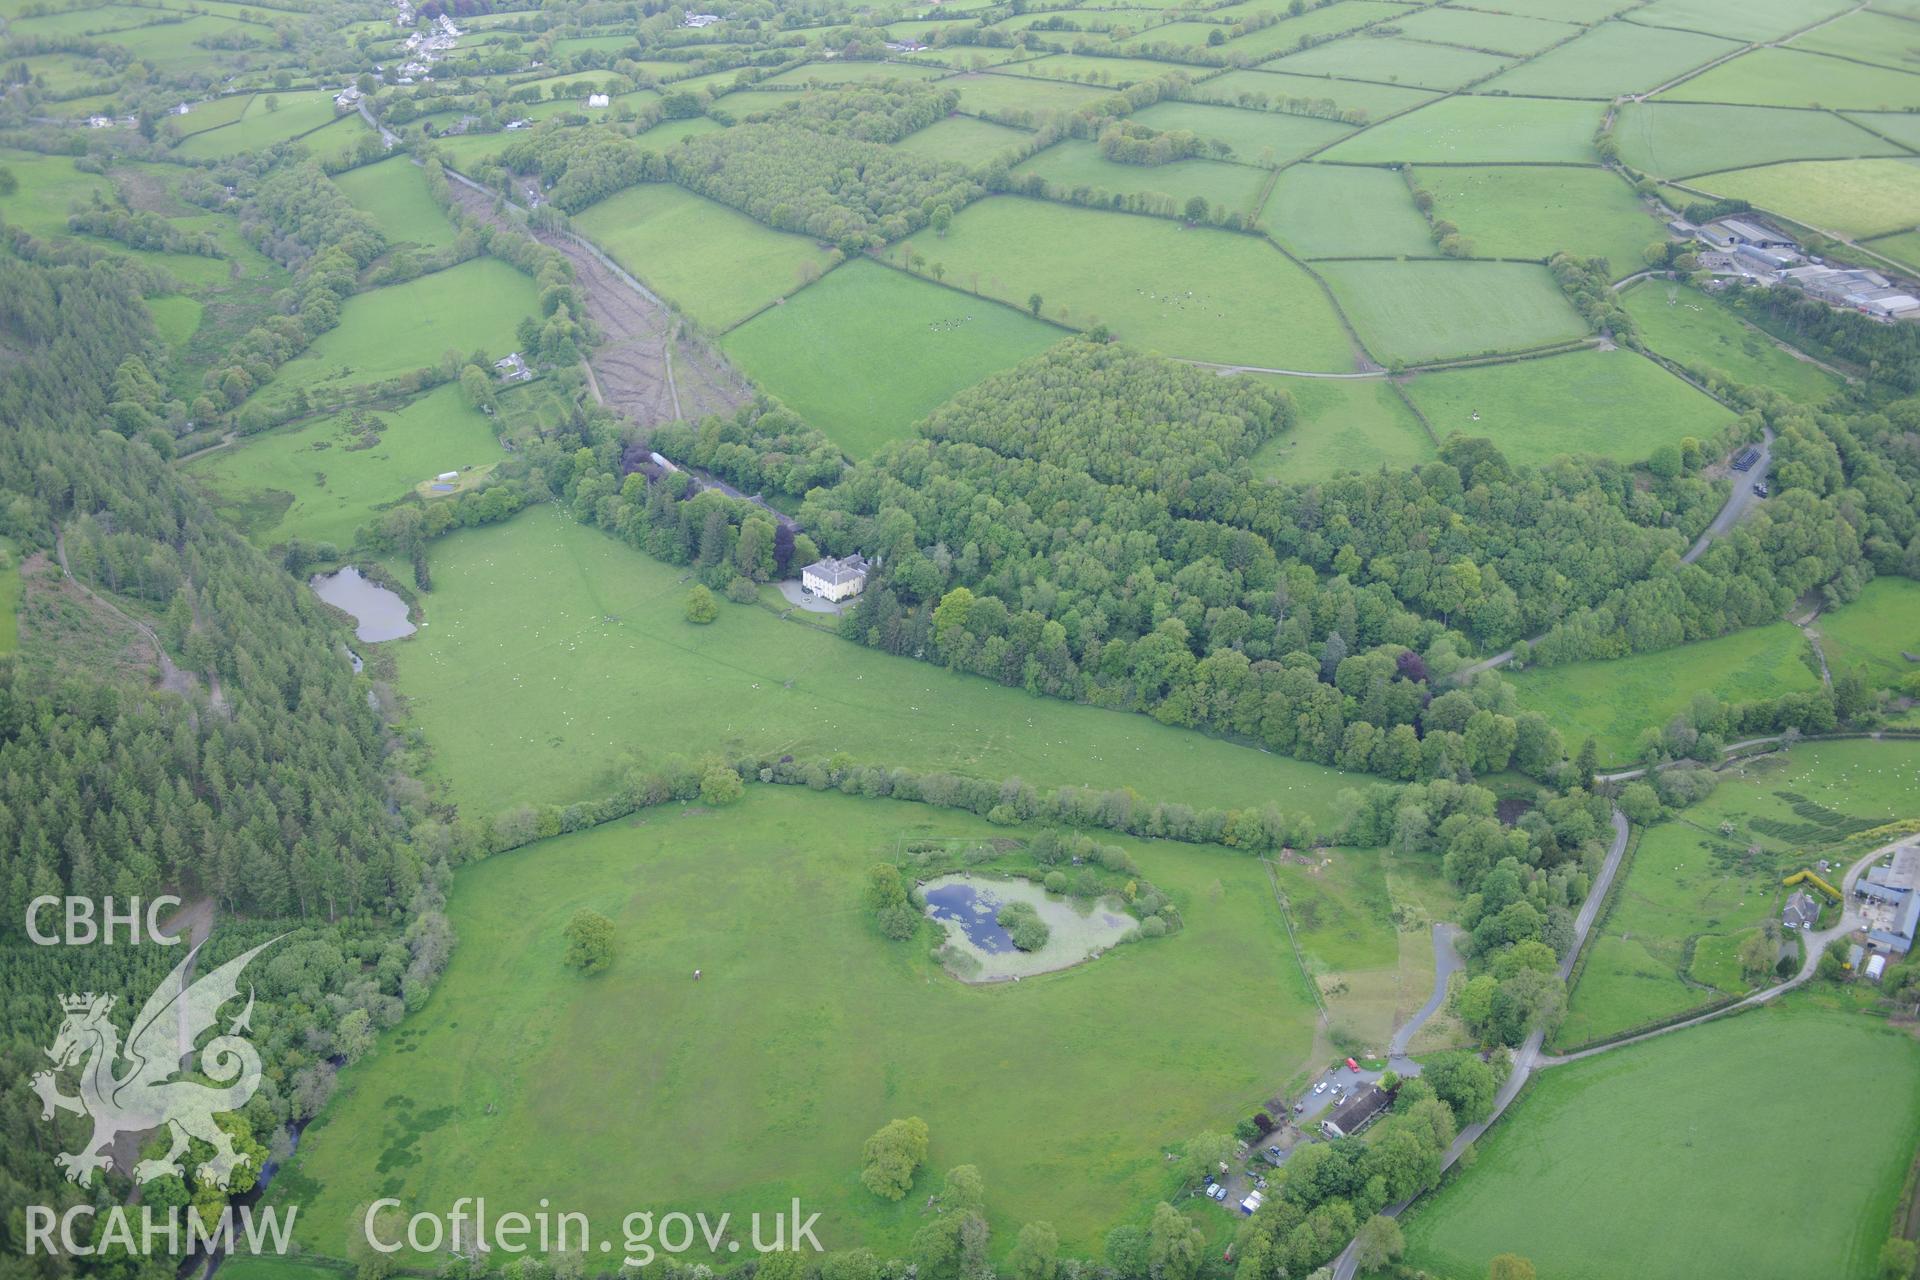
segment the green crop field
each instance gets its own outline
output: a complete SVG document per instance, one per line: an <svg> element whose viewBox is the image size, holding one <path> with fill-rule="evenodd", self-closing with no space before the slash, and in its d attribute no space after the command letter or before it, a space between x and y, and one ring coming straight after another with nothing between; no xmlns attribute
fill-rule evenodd
<svg viewBox="0 0 1920 1280"><path fill-rule="evenodd" d="M969 165L982 165L1025 146L1029 136L1022 131L985 121L959 116L953 116L917 131L895 144L899 149L935 159L946 159Z"/></svg>
<svg viewBox="0 0 1920 1280"><path fill-rule="evenodd" d="M1260 215L1259 224L1290 250L1303 257L1432 255L1435 251L1428 223L1415 206L1403 175L1387 169L1336 165L1299 164L1282 171Z"/></svg>
<svg viewBox="0 0 1920 1280"><path fill-rule="evenodd" d="M1819 680L1806 658L1807 644L1793 625L1781 622L1651 653L1513 672L1509 677L1525 707L1543 712L1575 747L1588 736L1596 738L1603 763L1635 763L1640 734L1647 729L1662 729L1675 715L1685 710L1696 693L1707 692L1725 701L1765 698L1819 687Z"/></svg>
<svg viewBox="0 0 1920 1280"><path fill-rule="evenodd" d="M1327 74L1439 90L1454 90L1497 73L1516 60L1444 45L1421 44L1410 40L1362 35L1318 45L1274 61L1272 70L1303 75Z"/></svg>
<svg viewBox="0 0 1920 1280"><path fill-rule="evenodd" d="M271 546L295 537L350 547L356 529L375 520L383 507L407 495L418 484L442 472L486 465L503 456L488 419L463 400L457 386L449 384L418 398L396 412L370 411L338 414L243 439L231 447L206 454L189 465L189 471L211 491L214 506L235 521L257 545Z"/></svg>
<svg viewBox="0 0 1920 1280"><path fill-rule="evenodd" d="M1741 47L1740 42L1702 33L1653 29L1626 22L1602 23L1574 40L1504 73L1486 86L1489 90L1550 97L1611 99L1624 92L1645 92Z"/></svg>
<svg viewBox="0 0 1920 1280"><path fill-rule="evenodd" d="M1602 114L1601 104L1575 101L1522 100L1456 96L1416 109L1359 134L1324 153L1321 159L1346 163L1598 163L1591 141Z"/></svg>
<svg viewBox="0 0 1920 1280"><path fill-rule="evenodd" d="M1542 462L1560 454L1594 454L1629 461L1643 460L1660 444L1715 434L1733 417L1730 411L1653 362L1630 351L1585 350L1502 364L1416 375L1406 389L1442 439L1454 433L1491 438L1513 461Z"/></svg>
<svg viewBox="0 0 1920 1280"><path fill-rule="evenodd" d="M1822 401L1840 387L1840 380L1819 367L1789 353L1770 337L1743 323L1713 296L1683 286L1647 281L1625 290L1621 298L1650 349L1704 378L1770 388L1790 398L1807 403Z"/></svg>
<svg viewBox="0 0 1920 1280"><path fill-rule="evenodd" d="M949 282L1024 306L1033 292L1041 295L1044 314L1080 328L1104 322L1120 338L1146 350L1216 362L1335 371L1353 368L1353 354L1330 303L1306 273L1257 238L1218 230L1189 229L1174 221L1011 198L993 198L976 203L957 215L944 241L925 241L922 251L945 265Z"/></svg>
<svg viewBox="0 0 1920 1280"><path fill-rule="evenodd" d="M1920 670L1920 666L1903 655L1920 652L1920 585L1907 578L1880 577L1867 584L1859 597L1840 608L1821 615L1814 624L1830 666L1835 673L1858 672L1875 686L1891 686L1904 683Z"/></svg>
<svg viewBox="0 0 1920 1280"><path fill-rule="evenodd" d="M1480 1280L1494 1254L1515 1251L1558 1280L1737 1280L1769 1274L1865 1280L1877 1274L1877 1259L1920 1128L1920 1097L1910 1085L1920 1067L1920 1044L1899 1029L1801 999L1546 1071L1480 1145L1477 1164L1415 1211L1407 1225L1408 1261L1445 1280ZM1845 1098L1822 1112L1817 1143L1805 1137L1805 1097Z"/></svg>
<svg viewBox="0 0 1920 1280"><path fill-rule="evenodd" d="M710 629L684 622L682 573L541 507L502 525L457 533L434 543L430 561L436 588L426 603L430 625L395 649L401 684L435 748L431 773L480 815L523 802L565 803L611 792L627 757L654 760L708 750L780 752L958 771L991 779L1017 775L1036 785L1134 786L1144 796L1212 806L1270 801L1331 831L1345 774L1158 724L1147 717L1073 705L891 656L751 606L728 606Z"/></svg>
<svg viewBox="0 0 1920 1280"><path fill-rule="evenodd" d="M336 114L332 93L328 91L256 94L248 103L237 122L190 136L175 149L178 154L197 159L212 159L240 152L259 149L308 133L334 121Z"/></svg>
<svg viewBox="0 0 1920 1280"><path fill-rule="evenodd" d="M1327 262L1318 267L1375 359L1412 362L1534 347L1581 337L1587 329L1543 267L1516 263L1430 261L1386 262Z"/></svg>
<svg viewBox="0 0 1920 1280"><path fill-rule="evenodd" d="M305 388L319 400L331 391L380 381L439 363L448 351L464 359L478 348L494 358L516 348L515 326L539 310L532 280L496 258L482 257L408 282L354 295L343 304L339 325L312 343L302 355L287 363L260 394L275 401L293 388Z"/></svg>
<svg viewBox="0 0 1920 1280"><path fill-rule="evenodd" d="M1912 818L1920 791L1920 743L1855 741L1806 743L1729 768L1710 797L1644 832L1615 908L1594 936L1556 1043L1575 1046L1687 1011L1747 988L1745 977L1726 971L1726 954L1738 952L1735 938L1777 916L1787 894L1781 880L1827 855L1849 866L1883 840L1867 833L1894 818Z"/></svg>
<svg viewBox="0 0 1920 1280"><path fill-rule="evenodd" d="M1441 167L1418 169L1415 180L1434 195L1433 216L1453 222L1473 244L1473 256L1549 258L1557 251L1607 258L1615 279L1640 271L1646 246L1667 239L1664 227L1620 176L1600 169L1511 166Z"/></svg>
<svg viewBox="0 0 1920 1280"><path fill-rule="evenodd" d="M1293 429L1269 439L1256 453L1251 462L1259 472L1289 483L1323 479L1345 471L1371 472L1385 465L1399 470L1436 456L1432 440L1390 382L1385 379L1345 380L1292 378L1276 375L1247 375L1267 377L1293 395L1298 413Z"/></svg>
<svg viewBox="0 0 1920 1280"><path fill-rule="evenodd" d="M1262 68L1230 71L1193 84L1187 94L1195 100L1265 109L1267 104L1284 104L1287 100L1330 103L1333 109L1342 112L1363 112L1367 118L1380 119L1434 100L1433 92L1390 85L1282 73Z"/></svg>
<svg viewBox="0 0 1920 1280"><path fill-rule="evenodd" d="M722 331L798 288L829 265L828 254L806 238L774 230L734 210L672 184L652 183L628 188L583 210L573 220L574 229L598 243L610 256L704 326Z"/></svg>
<svg viewBox="0 0 1920 1280"><path fill-rule="evenodd" d="M908 437L915 422L965 388L1040 351L1066 335L1020 311L866 261L854 261L729 334L723 345L728 355L766 392L780 398L854 457L867 457L888 441Z"/></svg>
<svg viewBox="0 0 1920 1280"><path fill-rule="evenodd" d="M406 156L397 156L338 175L332 180L354 205L374 217L392 243L408 242L429 247L452 245L455 235L454 227L429 196L423 172Z"/></svg>
<svg viewBox="0 0 1920 1280"><path fill-rule="evenodd" d="M1790 163L1717 174L1697 180L1697 185L1713 194L1748 199L1753 205L1813 227L1851 237L1867 237L1912 227L1920 213L1920 159L1870 159L1863 160Z"/></svg>
<svg viewBox="0 0 1920 1280"><path fill-rule="evenodd" d="M1067 194L1084 188L1100 203L1099 194L1164 196L1174 209L1183 208L1191 197L1200 196L1210 208L1224 208L1248 215L1269 177L1267 170L1249 165L1194 158L1153 166L1125 164L1107 159L1092 140L1065 140L1045 149L1019 167L1012 176L1017 180L1036 175Z"/></svg>
<svg viewBox="0 0 1920 1280"><path fill-rule="evenodd" d="M1659 102L1626 104L1613 130L1623 162L1652 173L1677 178L1703 173L1790 160L1837 159L1902 154L1898 147L1829 113L1790 109Z"/></svg>
<svg viewBox="0 0 1920 1280"><path fill-rule="evenodd" d="M1745 54L1667 90L1661 100L1732 103L1779 106L1840 108L1869 111L1920 107L1920 75L1784 48L1762 48Z"/></svg>
<svg viewBox="0 0 1920 1280"><path fill-rule="evenodd" d="M1267 166L1282 165L1328 145L1353 132L1349 125L1311 117L1204 104L1171 101L1159 103L1134 114L1131 118L1160 130L1190 130L1206 141L1221 140L1232 146L1231 158L1242 163Z"/></svg>
<svg viewBox="0 0 1920 1280"><path fill-rule="evenodd" d="M309 1248L336 1252L357 1204L376 1186L418 1208L484 1194L491 1210L534 1209L537 1196L588 1214L619 1245L616 1224L633 1208L768 1214L800 1196L827 1246L904 1250L945 1168L975 1163L985 1178L987 1211L1003 1222L1045 1217L1074 1250L1092 1250L1114 1220L1143 1214L1173 1188L1162 1149L1261 1101L1307 1057L1314 1011L1259 863L1221 849L1122 842L1181 909L1185 927L1170 937L1119 948L1086 965L1013 983L970 986L946 976L921 944L884 941L858 904L863 872L913 838L1018 836L971 817L903 803L758 787L729 811L671 808L497 857L462 871L447 914L464 940L429 1004L342 1079L341 1093L306 1138L281 1193L300 1202L299 1235ZM926 1170L900 1202L880 1200L858 1182L862 1140L897 1116L922 1116L932 1132ZM562 926L582 906L614 920L617 958L608 972L584 980L562 964Z"/></svg>

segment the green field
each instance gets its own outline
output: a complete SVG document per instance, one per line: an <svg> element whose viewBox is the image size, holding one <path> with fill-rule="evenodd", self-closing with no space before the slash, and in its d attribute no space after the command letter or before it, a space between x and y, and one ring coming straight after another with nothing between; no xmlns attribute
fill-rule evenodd
<svg viewBox="0 0 1920 1280"><path fill-rule="evenodd" d="M780 752L958 771L994 779L1017 775L1036 785L1126 786L1198 806L1270 802L1332 830L1343 773L1161 725L1148 717L1067 704L881 653L754 607L729 606L711 628L696 629L683 620L684 571L646 557L545 507L504 524L455 534L434 543L431 564L436 589L424 604L431 624L396 648L400 684L435 751L429 773L480 816L523 802L569 802L611 792L627 758L654 760L708 750Z"/></svg>
<svg viewBox="0 0 1920 1280"><path fill-rule="evenodd" d="M1258 238L1212 229L1189 229L1174 221L1011 198L992 198L973 204L956 217L947 238L924 250L946 265L948 282L1023 306L1035 291L1042 296L1044 314L1080 328L1104 322L1124 341L1165 354L1228 363L1338 371L1352 368L1353 354L1329 302L1307 274Z"/></svg>
<svg viewBox="0 0 1920 1280"><path fill-rule="evenodd" d="M1516 263L1429 261L1391 262L1326 262L1319 267L1363 341L1377 360L1413 362L1540 346L1581 337L1587 329L1543 267Z"/></svg>
<svg viewBox="0 0 1920 1280"><path fill-rule="evenodd" d="M1611 99L1626 92L1644 92L1741 47L1737 41L1699 33L1654 29L1627 22L1602 23L1578 38L1505 73L1487 85L1488 90L1550 97Z"/></svg>
<svg viewBox="0 0 1920 1280"><path fill-rule="evenodd" d="M1197 100L1264 109L1264 104L1292 99L1328 101L1339 111L1360 111L1375 120L1434 100L1434 93L1397 86L1280 73L1264 68L1231 71L1193 84L1188 95Z"/></svg>
<svg viewBox="0 0 1920 1280"><path fill-rule="evenodd" d="M1251 459L1255 470L1289 483L1323 479L1345 471L1371 472L1383 465L1400 470L1436 456L1434 446L1416 417L1386 379L1346 380L1295 378L1273 375L1248 375L1267 377L1293 395L1298 413L1293 429L1269 439Z"/></svg>
<svg viewBox="0 0 1920 1280"><path fill-rule="evenodd" d="M848 263L809 288L730 333L723 344L728 356L765 391L781 399L854 457L867 457L888 441L910 436L913 424L961 390L1032 355L1066 335L1022 312L863 260ZM927 244L926 253L938 260L938 241Z"/></svg>
<svg viewBox="0 0 1920 1280"><path fill-rule="evenodd" d="M1910 21L1869 11L1852 13L1800 35L1791 42L1790 48L1829 54L1911 71L1920 70L1920 57L1915 54L1913 26Z"/></svg>
<svg viewBox="0 0 1920 1280"><path fill-rule="evenodd" d="M1920 273L1920 231L1906 231L1861 242L1862 246L1905 266L1909 271Z"/></svg>
<svg viewBox="0 0 1920 1280"><path fill-rule="evenodd" d="M1421 9L1392 23L1409 39L1461 46L1512 56L1533 56L1556 44L1579 35L1581 30L1572 24L1526 16L1473 11L1447 7Z"/></svg>
<svg viewBox="0 0 1920 1280"><path fill-rule="evenodd" d="M233 123L241 118L250 103L252 95L241 93L215 98L209 101L191 104L189 112L182 117L169 117L170 122L185 137Z"/></svg>
<svg viewBox="0 0 1920 1280"><path fill-rule="evenodd" d="M1436 252L1427 221L1414 205L1404 176L1389 169L1338 165L1300 164L1283 170L1261 212L1259 224L1294 253L1304 257L1431 255Z"/></svg>
<svg viewBox="0 0 1920 1280"><path fill-rule="evenodd" d="M146 304L154 319L155 325L161 339L175 349L181 348L190 340L200 324L204 310L203 304L194 298L182 295L169 295L162 297L148 299Z"/></svg>
<svg viewBox="0 0 1920 1280"><path fill-rule="evenodd" d="M251 98L237 122L188 137L176 149L177 154L198 159L210 159L245 151L258 149L308 133L334 121L336 114L332 92L325 90L281 93L262 93Z"/></svg>
<svg viewBox="0 0 1920 1280"><path fill-rule="evenodd" d="M1801 999L1545 1071L1480 1146L1477 1164L1410 1215L1407 1261L1445 1280L1481 1280L1493 1255L1514 1251L1557 1280L1740 1280L1760 1276L1819 1276L1837 1280L1869 1280L1920 1130L1920 1098L1911 1084L1920 1067L1920 1045L1901 1030ZM1822 1109L1813 1142L1804 1099L1814 1095L1846 1100Z"/></svg>
<svg viewBox="0 0 1920 1280"><path fill-rule="evenodd" d="M958 75L944 83L960 92L960 109L970 114L996 115L1003 114L1040 116L1050 113L1071 111L1109 96L1113 90L1023 77L988 73Z"/></svg>
<svg viewBox="0 0 1920 1280"><path fill-rule="evenodd" d="M1903 654L1920 652L1920 584L1906 578L1880 577L1867 584L1859 597L1839 609L1821 615L1814 625L1821 636L1822 648L1835 675L1857 670L1876 686L1893 686L1920 672L1920 664L1908 660Z"/></svg>
<svg viewBox="0 0 1920 1280"><path fill-rule="evenodd" d="M1871 159L1861 160L1790 163L1716 174L1697 180L1697 185L1713 194L1747 199L1755 206L1816 228L1858 239L1912 227L1920 216L1920 159Z"/></svg>
<svg viewBox="0 0 1920 1280"><path fill-rule="evenodd" d="M1161 102L1134 114L1131 119L1161 130L1188 130L1209 141L1218 139L1232 146L1231 158L1242 163L1268 166L1283 165L1344 137L1353 130L1345 124L1303 116L1197 103Z"/></svg>
<svg viewBox="0 0 1920 1280"><path fill-rule="evenodd" d="M703 326L723 331L803 285L807 276L829 266L827 253L805 237L779 232L729 208L673 184L648 183L626 189L583 210L572 220L575 229L601 246L609 255Z"/></svg>
<svg viewBox="0 0 1920 1280"><path fill-rule="evenodd" d="M1661 100L1754 104L1758 105L1837 108L1870 111L1920 107L1920 76L1816 54L1781 48L1763 48L1745 54L1665 91Z"/></svg>
<svg viewBox="0 0 1920 1280"><path fill-rule="evenodd" d="M1870 130L1912 150L1920 151L1920 113L1900 112L1896 113L1854 112L1845 113L1848 119L1865 129Z"/></svg>
<svg viewBox="0 0 1920 1280"><path fill-rule="evenodd" d="M1654 363L1630 351L1583 350L1510 363L1416 375L1406 388L1442 439L1455 432L1492 439L1512 460L1539 463L1561 454L1594 454L1630 461L1644 460L1659 444L1676 443L1685 436L1708 437L1730 421L1732 412Z"/></svg>
<svg viewBox="0 0 1920 1280"><path fill-rule="evenodd" d="M1437 90L1454 90L1497 73L1515 60L1472 50L1366 34L1321 44L1270 63L1272 70L1309 76L1322 74Z"/></svg>
<svg viewBox="0 0 1920 1280"><path fill-rule="evenodd" d="M1403 15L1409 11L1404 6L1373 0L1343 0L1339 3L1309 7L1306 12L1292 15L1290 4L1282 5L1275 1L1264 6L1267 12L1284 12L1288 15L1274 25L1254 30L1231 40L1222 48L1230 54L1254 60L1289 53L1299 48L1303 39L1316 40ZM1259 0L1249 0L1248 4L1212 10L1208 17L1231 17L1243 9L1252 10Z"/></svg>
<svg viewBox="0 0 1920 1280"><path fill-rule="evenodd" d="M76 169L71 157L47 156L12 150L0 150L0 166L10 171L17 180L17 189L10 195L0 196L0 219L40 237L68 236L67 218L76 206L85 206L96 192L112 200L113 188L110 179Z"/></svg>
<svg viewBox="0 0 1920 1280"><path fill-rule="evenodd" d="M457 386L449 384L419 397L396 412L372 411L334 415L247 438L195 460L187 469L212 491L214 506L239 525L256 544L269 547L293 537L350 547L356 529L373 521L383 507L407 495L416 485L446 471L488 464L503 456L488 419L465 403Z"/></svg>
<svg viewBox="0 0 1920 1280"><path fill-rule="evenodd" d="M283 392L302 386L318 399L344 388L378 382L421 368L438 365L446 353L454 352L463 360L478 348L494 358L516 348L515 330L520 320L539 311L533 280L496 258L483 257L403 283L353 295L342 305L339 325L321 336L302 355L286 364L260 394L277 401Z"/></svg>
<svg viewBox="0 0 1920 1280"><path fill-rule="evenodd" d="M1384 122L1330 149L1320 158L1345 163L1597 163L1591 140L1603 112L1598 103L1453 96Z"/></svg>
<svg viewBox="0 0 1920 1280"><path fill-rule="evenodd" d="M1524 706L1545 713L1571 745L1595 736L1603 764L1637 763L1636 749L1642 730L1662 728L1688 706L1696 693L1707 692L1725 701L1750 700L1819 687L1819 678L1803 657L1808 645L1793 625L1780 622L1665 650L1622 658L1531 669L1508 675Z"/></svg>
<svg viewBox="0 0 1920 1280"><path fill-rule="evenodd" d="M1627 183L1617 175L1595 168L1505 166L1424 168L1417 171L1416 180L1434 195L1434 216L1453 222L1473 243L1473 256L1547 259L1562 249L1583 257L1606 257L1616 279L1642 270L1642 253L1650 243L1666 240L1665 230Z"/></svg>
<svg viewBox="0 0 1920 1280"><path fill-rule="evenodd" d="M1852 7L1844 0L1658 0L1634 11L1631 20L1653 26L1689 29L1699 31L1738 31L1742 40L1761 41L1779 39Z"/></svg>
<svg viewBox="0 0 1920 1280"><path fill-rule="evenodd" d="M1841 159L1901 153L1897 147L1829 113L1791 109L1660 102L1625 104L1613 129L1623 162L1657 175L1682 178L1690 175L1789 160Z"/></svg>
<svg viewBox="0 0 1920 1280"><path fill-rule="evenodd" d="M901 150L932 158L949 160L968 165L983 165L1026 144L1029 136L1022 131L969 117L954 116L939 121L906 137L895 145Z"/></svg>
<svg viewBox="0 0 1920 1280"><path fill-rule="evenodd" d="M1035 174L1067 196L1083 191L1089 193L1096 204L1106 203L1100 195L1157 195L1171 202L1170 209L1182 209L1193 195L1204 199L1210 209L1225 208L1248 216L1269 175L1263 168L1199 158L1180 160L1154 166L1124 164L1107 159L1093 140L1065 140L1045 149L1019 167L1012 176L1019 181Z"/></svg>
<svg viewBox="0 0 1920 1280"><path fill-rule="evenodd" d="M1637 324L1641 337L1652 350L1699 375L1770 389L1804 403L1820 402L1840 387L1839 380L1817 366L1793 356L1766 335L1744 324L1713 296L1683 286L1647 281L1623 291L1622 302Z"/></svg>
<svg viewBox="0 0 1920 1280"><path fill-rule="evenodd" d="M1173 1189L1163 1149L1251 1109L1305 1062L1312 1036L1313 1010L1260 864L1224 850L1121 841L1180 908L1186 927L1169 938L1119 948L1086 965L1013 983L969 987L946 976L921 944L883 941L858 903L862 873L913 838L1019 835L971 817L896 802L757 787L733 810L672 807L491 859L461 871L447 912L463 944L426 1007L342 1078L342 1088L274 1192L300 1204L299 1238L312 1251L339 1253L355 1206L375 1190L444 1211L457 1196L484 1195L491 1210L534 1209L537 1196L588 1214L619 1245L616 1223L637 1207L746 1215L804 1201L825 1246L902 1253L947 1167L978 1165L994 1221L1050 1220L1074 1252L1091 1252L1113 1222L1140 1215ZM899 1203L880 1200L858 1182L861 1141L892 1117L920 1115L932 1133L926 1170ZM613 918L618 952L610 970L585 981L562 965L562 926L582 906Z"/></svg>
<svg viewBox="0 0 1920 1280"><path fill-rule="evenodd" d="M398 155L339 175L332 180L351 202L376 220L391 243L411 243L427 247L451 246L455 238L454 226L429 196L424 175L408 156Z"/></svg>

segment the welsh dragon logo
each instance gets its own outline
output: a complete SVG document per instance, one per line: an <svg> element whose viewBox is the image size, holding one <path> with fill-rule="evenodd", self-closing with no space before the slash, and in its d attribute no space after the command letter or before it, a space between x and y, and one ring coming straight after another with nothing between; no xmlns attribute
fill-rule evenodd
<svg viewBox="0 0 1920 1280"><path fill-rule="evenodd" d="M180 1077L200 1035L214 1027L221 1007L237 997L240 974L274 939L240 955L189 986L189 977L200 948L196 946L154 991L136 1017L124 1046L110 1015L116 998L88 993L63 997L66 1016L48 1054L55 1068L34 1074L30 1083L43 1102L43 1121L61 1110L92 1118L93 1132L80 1151L54 1157L70 1181L87 1186L94 1172L113 1163L107 1148L119 1134L168 1129L171 1147L162 1158L138 1161L132 1175L140 1183L168 1175L185 1176L180 1160L192 1138L213 1146L215 1155L195 1169L199 1178L225 1188L250 1157L234 1149L229 1135L215 1123L214 1116L240 1109L259 1087L262 1066L257 1052L242 1033L249 1029L255 999L249 987L245 1008L198 1051L199 1070L213 1085ZM77 1068L78 1096L63 1094L55 1073Z"/></svg>

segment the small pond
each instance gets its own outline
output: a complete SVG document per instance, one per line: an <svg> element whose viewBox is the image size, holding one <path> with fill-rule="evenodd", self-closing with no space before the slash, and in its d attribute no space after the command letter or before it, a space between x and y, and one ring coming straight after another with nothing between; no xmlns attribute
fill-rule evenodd
<svg viewBox="0 0 1920 1280"><path fill-rule="evenodd" d="M353 566L346 566L330 574L316 574L310 580L309 586L321 600L351 615L356 621L356 638L371 643L392 640L412 634L416 629L409 619L409 607L397 593L366 578Z"/></svg>
<svg viewBox="0 0 1920 1280"><path fill-rule="evenodd" d="M1092 958L1121 941L1138 923L1114 897L1092 902L1048 894L1041 885L1020 878L996 879L955 873L933 879L920 886L928 915L943 925L951 948L964 959L948 968L958 977L975 982L998 981L1066 968ZM1015 901L1031 904L1051 931L1047 945L1030 953L1018 950L996 917L1002 907Z"/></svg>

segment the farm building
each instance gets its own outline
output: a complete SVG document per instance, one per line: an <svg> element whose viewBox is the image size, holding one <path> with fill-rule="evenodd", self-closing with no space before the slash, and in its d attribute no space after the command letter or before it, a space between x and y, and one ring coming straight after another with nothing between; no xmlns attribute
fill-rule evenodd
<svg viewBox="0 0 1920 1280"><path fill-rule="evenodd" d="M1365 1089L1355 1093L1323 1120L1321 1126L1324 1133L1331 1138L1351 1136L1361 1131L1391 1105L1392 1095L1375 1085L1368 1085Z"/></svg>
<svg viewBox="0 0 1920 1280"><path fill-rule="evenodd" d="M836 602L857 595L863 590L869 571L869 564L861 555L855 554L844 558L827 557L806 566L802 571L802 583L805 588L827 600Z"/></svg>
<svg viewBox="0 0 1920 1280"><path fill-rule="evenodd" d="M1868 979L1876 982L1880 980L1886 967L1886 958L1885 954L1875 953L1867 962L1865 974Z"/></svg>
<svg viewBox="0 0 1920 1280"><path fill-rule="evenodd" d="M595 109L608 107L610 103L610 96L604 93L591 93L586 100L586 107Z"/></svg>
<svg viewBox="0 0 1920 1280"><path fill-rule="evenodd" d="M1789 898L1783 910L1783 923L1786 928L1811 929L1817 921L1820 913L1819 903L1803 890L1796 890Z"/></svg>
<svg viewBox="0 0 1920 1280"><path fill-rule="evenodd" d="M1762 249L1795 249L1795 243L1787 237L1751 222L1734 218L1725 218L1714 225L1733 244Z"/></svg>
<svg viewBox="0 0 1920 1280"><path fill-rule="evenodd" d="M1888 865L1871 867L1854 886L1854 894L1865 901L1869 942L1903 955L1912 948L1916 932L1920 932L1920 843L1900 846Z"/></svg>
<svg viewBox="0 0 1920 1280"><path fill-rule="evenodd" d="M494 362L494 367L505 382L521 382L531 380L533 375L520 353L515 352Z"/></svg>
<svg viewBox="0 0 1920 1280"><path fill-rule="evenodd" d="M703 28L721 20L718 15L706 13L689 13L683 17L683 26L690 28Z"/></svg>

